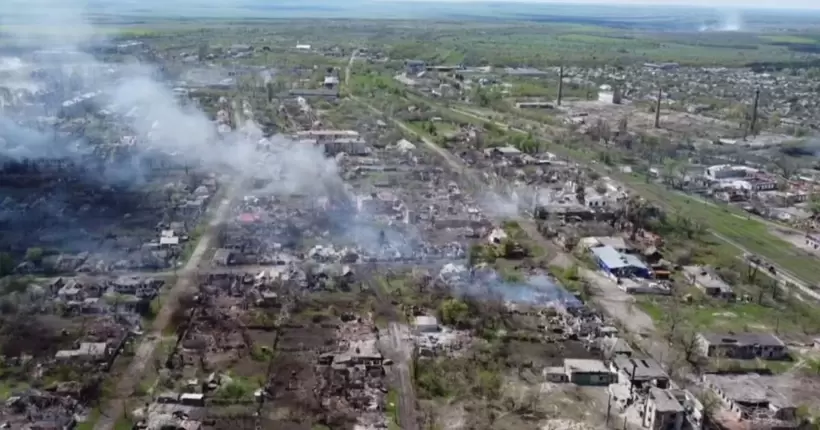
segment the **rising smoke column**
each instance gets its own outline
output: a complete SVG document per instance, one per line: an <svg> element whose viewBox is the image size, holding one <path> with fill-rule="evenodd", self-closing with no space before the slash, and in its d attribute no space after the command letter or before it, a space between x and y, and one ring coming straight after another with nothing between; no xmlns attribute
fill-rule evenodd
<svg viewBox="0 0 820 430"><path fill-rule="evenodd" d="M716 19L705 23L699 27L699 32L733 32L742 31L743 27L743 21L740 12L736 10L720 10L715 12L720 16Z"/></svg>
<svg viewBox="0 0 820 430"><path fill-rule="evenodd" d="M193 107L180 105L169 87L156 79L156 67L146 64L112 65L106 64L83 52L83 47L104 41L105 31L94 26L88 15L88 3L78 0L4 0L0 6L0 26L4 40L29 53L35 50L62 51L71 54L49 60L49 71L57 80L68 82L78 75L84 76L85 92L98 90L102 92L101 100L117 114L134 135L138 148L170 154L180 163L199 167L212 172L256 177L271 182L269 192L287 194L320 194L341 180L335 161L325 157L321 148L308 145L298 145L280 136L269 137L267 148L263 150L256 144L262 133L237 132L221 135L203 112ZM34 115L4 112L0 116L0 131L12 138L0 143L0 157L19 158L43 158L78 155L75 146L53 138L53 134L24 125L38 122ZM16 85L35 87L41 83L20 73ZM250 119L238 126L245 131L259 127ZM22 62L18 57L4 58L1 64L14 65ZM118 177L144 177L145 172L119 173ZM135 163L124 167L138 169Z"/></svg>

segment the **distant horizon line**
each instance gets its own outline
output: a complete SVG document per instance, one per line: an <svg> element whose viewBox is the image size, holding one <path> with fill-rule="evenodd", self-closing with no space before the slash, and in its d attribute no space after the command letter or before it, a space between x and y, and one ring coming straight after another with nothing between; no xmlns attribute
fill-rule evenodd
<svg viewBox="0 0 820 430"><path fill-rule="evenodd" d="M772 11L779 12L783 11L794 12L806 11L811 12L820 12L820 1L816 5L791 5L787 3L783 5L763 4L758 3L738 5L720 5L692 4L682 0L671 0L667 3L660 4L655 0L617 0L613 2L607 2L603 0L578 0L574 1L568 0L412 0L364 0L369 3L401 3L405 4L422 3L457 4L481 4L530 5L534 4L548 6L587 6L616 8L621 7L625 8L636 7L661 9L670 7L693 10L699 9L708 10L731 10L742 11L746 10L759 11Z"/></svg>

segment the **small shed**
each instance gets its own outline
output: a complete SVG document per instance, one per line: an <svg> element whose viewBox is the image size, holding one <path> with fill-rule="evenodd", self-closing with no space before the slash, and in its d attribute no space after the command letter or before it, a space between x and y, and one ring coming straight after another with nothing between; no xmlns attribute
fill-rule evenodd
<svg viewBox="0 0 820 430"><path fill-rule="evenodd" d="M179 400L181 404L189 406L205 406L204 394L200 393L185 393L179 396Z"/></svg>
<svg viewBox="0 0 820 430"><path fill-rule="evenodd" d="M439 332L439 327L438 322L436 318L432 316L416 316L414 323L414 328L419 332L426 333L435 332Z"/></svg>
<svg viewBox="0 0 820 430"><path fill-rule="evenodd" d="M568 376L565 371L563 367L557 366L547 367L543 370L543 374L547 382L558 383L564 383L568 382Z"/></svg>
<svg viewBox="0 0 820 430"><path fill-rule="evenodd" d="M564 369L569 381L579 385L608 385L615 380L615 376L601 360L587 359L564 359Z"/></svg>

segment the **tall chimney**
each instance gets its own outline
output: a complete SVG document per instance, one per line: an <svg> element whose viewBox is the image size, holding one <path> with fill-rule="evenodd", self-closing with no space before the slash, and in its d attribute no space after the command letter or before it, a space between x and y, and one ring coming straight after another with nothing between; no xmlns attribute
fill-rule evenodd
<svg viewBox="0 0 820 430"><path fill-rule="evenodd" d="M755 128L757 120L757 116L758 106L759 100L760 90L759 88L755 90L755 96L754 100L751 120L750 125L750 131L752 135L757 135Z"/></svg>
<svg viewBox="0 0 820 430"><path fill-rule="evenodd" d="M655 111L655 115L654 128L660 128L660 114L661 106L662 90L663 89L659 88L657 98Z"/></svg>
<svg viewBox="0 0 820 430"><path fill-rule="evenodd" d="M560 65L559 76L559 84L558 88L557 105L560 106L562 101L563 89L564 65Z"/></svg>

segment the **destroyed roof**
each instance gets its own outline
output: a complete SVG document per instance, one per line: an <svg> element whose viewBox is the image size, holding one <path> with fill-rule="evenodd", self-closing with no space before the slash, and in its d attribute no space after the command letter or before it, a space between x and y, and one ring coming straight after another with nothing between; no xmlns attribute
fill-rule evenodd
<svg viewBox="0 0 820 430"><path fill-rule="evenodd" d="M319 137L333 136L344 137L359 137L360 135L357 131L353 130L310 130L306 131L299 131L295 134L300 138Z"/></svg>
<svg viewBox="0 0 820 430"><path fill-rule="evenodd" d="M590 373L609 373L609 370L601 360L589 359L564 359L564 366L572 371Z"/></svg>
<svg viewBox="0 0 820 430"><path fill-rule="evenodd" d="M656 410L663 412L683 412L684 408L676 398L668 391L654 387L650 389L650 396L654 402Z"/></svg>
<svg viewBox="0 0 820 430"><path fill-rule="evenodd" d="M408 151L412 150L416 148L416 146L407 140L405 139L400 139L396 144L396 149L397 149L401 151Z"/></svg>
<svg viewBox="0 0 820 430"><path fill-rule="evenodd" d="M608 246L612 247L616 249L628 249L629 247L624 239L625 238L614 236L606 236L604 237L596 237L595 240L599 243L604 246Z"/></svg>
<svg viewBox="0 0 820 430"><path fill-rule="evenodd" d="M690 276L693 281L699 284L704 288L709 289L716 289L723 292L730 293L733 291L732 287L729 285L710 269L700 266L685 266L683 269L686 274Z"/></svg>
<svg viewBox="0 0 820 430"><path fill-rule="evenodd" d="M506 155L514 155L521 154L520 150L512 146L505 146L501 147L497 147L489 148L485 149L485 154L490 154L496 152Z"/></svg>
<svg viewBox="0 0 820 430"><path fill-rule="evenodd" d="M136 277L132 276L118 276L113 282L114 285L121 286L137 286L142 285L143 281Z"/></svg>
<svg viewBox="0 0 820 430"><path fill-rule="evenodd" d="M339 97L339 90L335 89L293 89L288 91L289 96L311 96L334 97Z"/></svg>
<svg viewBox="0 0 820 430"><path fill-rule="evenodd" d="M641 358L637 357L633 358L621 356L616 356L612 361L613 365L620 371L624 372L632 381L644 381L656 379L668 379L669 377L658 362L651 358Z"/></svg>
<svg viewBox="0 0 820 430"><path fill-rule="evenodd" d="M633 352L633 350L629 344L623 339L616 337L606 337L601 339L600 343L602 347L608 354L612 356L620 354L625 355L631 355Z"/></svg>
<svg viewBox="0 0 820 430"><path fill-rule="evenodd" d="M762 375L751 373L752 374L730 375L709 374L703 375L704 382L720 390L727 399L733 402L754 404L769 403L777 407L787 407L795 405L781 390L781 382L782 375Z"/></svg>
<svg viewBox="0 0 820 430"><path fill-rule="evenodd" d="M346 352L336 355L334 359L334 364L343 364L351 361L354 359L358 359L362 358L367 359L381 359L382 355L378 350L376 339L369 339L367 340L351 341Z"/></svg>
<svg viewBox="0 0 820 430"><path fill-rule="evenodd" d="M103 342L94 343L88 342L82 342L76 350L61 350L56 353L56 358L64 358L84 356L89 357L100 357L105 355L107 347L107 344Z"/></svg>
<svg viewBox="0 0 820 430"><path fill-rule="evenodd" d="M752 346L756 345L781 347L785 346L784 342L775 335L768 333L730 333L726 334L712 333L701 333L702 337L711 344L720 345L734 345L739 347L746 346Z"/></svg>

